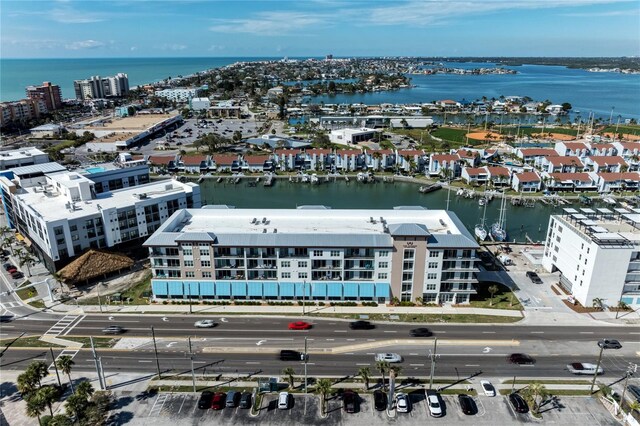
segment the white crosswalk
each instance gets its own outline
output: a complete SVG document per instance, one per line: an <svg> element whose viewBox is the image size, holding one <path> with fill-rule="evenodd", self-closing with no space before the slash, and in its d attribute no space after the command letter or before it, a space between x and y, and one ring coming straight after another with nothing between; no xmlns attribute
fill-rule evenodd
<svg viewBox="0 0 640 426"><path fill-rule="evenodd" d="M44 334L44 336L55 337L62 335L66 335L79 323L87 316L85 315L81 316L75 315L66 315L55 324L48 330Z"/></svg>
<svg viewBox="0 0 640 426"><path fill-rule="evenodd" d="M76 349L65 349L57 356L54 362L49 366L49 370L51 370L55 369L54 364L60 357L64 356L68 356L72 358L80 351Z"/></svg>
<svg viewBox="0 0 640 426"><path fill-rule="evenodd" d="M12 302L6 302L0 303L0 309L5 310L12 309L10 308L15 308L21 306L21 303L16 301Z"/></svg>

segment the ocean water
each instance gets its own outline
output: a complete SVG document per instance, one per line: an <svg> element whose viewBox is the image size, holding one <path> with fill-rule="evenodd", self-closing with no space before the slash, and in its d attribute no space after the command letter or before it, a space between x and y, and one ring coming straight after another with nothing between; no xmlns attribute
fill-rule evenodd
<svg viewBox="0 0 640 426"><path fill-rule="evenodd" d="M555 103L570 102L585 120L590 111L601 117L608 119L613 108L614 122L620 114L621 119L635 118L640 121L640 75L628 75L616 73L592 73L582 70L556 66L524 65L508 67L520 71L515 75L466 75L444 74L411 76L414 88L388 92L314 97L308 101L320 103L351 103L360 102L368 104L389 103L409 103L428 102L439 99L471 100L513 95L528 96L537 100L548 99ZM0 101L16 100L25 97L25 86L49 81L61 86L63 98L74 98L73 81L96 75L112 75L119 72L127 73L132 86L138 85L227 65L235 62L275 58L252 58L231 57L227 58L116 58L86 59L0 59ZM461 68L490 67L488 63L450 63L445 65Z"/></svg>

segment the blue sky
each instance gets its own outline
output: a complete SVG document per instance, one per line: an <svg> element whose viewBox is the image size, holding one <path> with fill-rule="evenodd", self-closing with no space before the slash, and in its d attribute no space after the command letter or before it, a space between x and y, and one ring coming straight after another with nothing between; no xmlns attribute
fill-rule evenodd
<svg viewBox="0 0 640 426"><path fill-rule="evenodd" d="M636 0L399 0L390 1L332 0L266 1L170 0L51 1L0 0L0 57L5 58L150 57L235 56L323 56L329 53L339 56L492 56L640 56L640 3Z"/></svg>

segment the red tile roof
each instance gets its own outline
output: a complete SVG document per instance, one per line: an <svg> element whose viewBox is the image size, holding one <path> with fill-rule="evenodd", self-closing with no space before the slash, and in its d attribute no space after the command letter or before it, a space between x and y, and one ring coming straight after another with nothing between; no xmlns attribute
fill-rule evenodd
<svg viewBox="0 0 640 426"><path fill-rule="evenodd" d="M332 153L332 150L330 149L321 149L315 148L317 149L307 149L305 152L310 155L316 154L317 155L327 155Z"/></svg>
<svg viewBox="0 0 640 426"><path fill-rule="evenodd" d="M409 155L410 156L414 156L416 155L421 156L425 154L424 151L420 150L400 150L399 152L398 150L398 155L403 156Z"/></svg>
<svg viewBox="0 0 640 426"><path fill-rule="evenodd" d="M466 167L468 168L465 168L466 173L470 176L477 176L481 174L488 174L488 172L484 167L476 168Z"/></svg>
<svg viewBox="0 0 640 426"><path fill-rule="evenodd" d="M623 172L621 173L598 173L598 176L606 182L611 182L621 180L640 180L640 174L637 172Z"/></svg>
<svg viewBox="0 0 640 426"><path fill-rule="evenodd" d="M585 143L581 142L562 142L566 148L575 151L579 150L588 149L587 145Z"/></svg>
<svg viewBox="0 0 640 426"><path fill-rule="evenodd" d="M461 158L468 158L472 159L476 157L480 153L464 149L460 149L455 153Z"/></svg>
<svg viewBox="0 0 640 426"><path fill-rule="evenodd" d="M216 165L231 165L234 161L238 160L238 157L234 155L215 155L214 154L213 159Z"/></svg>
<svg viewBox="0 0 640 426"><path fill-rule="evenodd" d="M182 156L181 159L184 165L193 165L198 166L200 165L202 161L206 161L207 157L206 156L198 155L195 155L191 156Z"/></svg>
<svg viewBox="0 0 640 426"><path fill-rule="evenodd" d="M537 173L533 172L522 172L517 174L513 175L517 177L518 181L521 182L537 182L541 181L540 177Z"/></svg>
<svg viewBox="0 0 640 426"><path fill-rule="evenodd" d="M147 161L151 163L153 165L165 165L169 163L169 161L175 160L175 156L157 156L151 155L153 156L149 156Z"/></svg>
<svg viewBox="0 0 640 426"><path fill-rule="evenodd" d="M500 166L489 166L491 167L487 167L487 169L492 176L507 176L507 178L510 174L509 170L507 168Z"/></svg>
<svg viewBox="0 0 640 426"><path fill-rule="evenodd" d="M449 154L432 154L431 159L435 161L442 162L452 162L459 161L460 159L457 155Z"/></svg>
<svg viewBox="0 0 640 426"><path fill-rule="evenodd" d="M523 148L525 149L520 149L521 152L524 157L535 156L555 156L558 154L555 150L547 148Z"/></svg>
<svg viewBox="0 0 640 426"><path fill-rule="evenodd" d="M626 164L625 160L620 156L590 156L589 158L595 163L601 166L621 164L622 165Z"/></svg>
<svg viewBox="0 0 640 426"><path fill-rule="evenodd" d="M553 179L557 181L563 181L567 180L584 182L588 182L593 181L588 173L550 173L549 176Z"/></svg>
<svg viewBox="0 0 640 426"><path fill-rule="evenodd" d="M567 165L572 164L580 166L582 165L582 163L577 157L569 156L550 156L545 158L547 161L555 166L558 165Z"/></svg>
<svg viewBox="0 0 640 426"><path fill-rule="evenodd" d="M249 155L244 157L245 161L249 164L259 165L263 165L265 161L269 160L272 157L268 155Z"/></svg>

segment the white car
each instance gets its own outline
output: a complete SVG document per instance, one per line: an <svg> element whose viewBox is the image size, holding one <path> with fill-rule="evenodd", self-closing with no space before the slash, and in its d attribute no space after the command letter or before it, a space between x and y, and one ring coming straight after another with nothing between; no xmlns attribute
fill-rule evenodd
<svg viewBox="0 0 640 426"><path fill-rule="evenodd" d="M396 400L396 408L397 412L402 413L408 413L410 409L410 403L408 395L403 393L397 393L395 398Z"/></svg>
<svg viewBox="0 0 640 426"><path fill-rule="evenodd" d="M567 368L570 373L578 375L593 375L596 371L596 364L586 363L572 363L567 365ZM604 372L603 367L597 367L597 374L603 374Z"/></svg>
<svg viewBox="0 0 640 426"><path fill-rule="evenodd" d="M442 407L440 403L440 400L437 394L432 392L428 392L427 397L427 401L430 414L433 417L439 417L443 416Z"/></svg>
<svg viewBox="0 0 640 426"><path fill-rule="evenodd" d="M395 353L379 353L375 355L375 361L385 361L391 363L400 363L402 362L402 358L399 354Z"/></svg>
<svg viewBox="0 0 640 426"><path fill-rule="evenodd" d="M480 384L485 395L490 397L494 397L496 396L496 392L494 387L489 380L482 380L481 379Z"/></svg>
<svg viewBox="0 0 640 426"><path fill-rule="evenodd" d="M194 326L198 328L209 328L217 326L214 320L207 319L205 320L200 320L196 322L195 322Z"/></svg>

